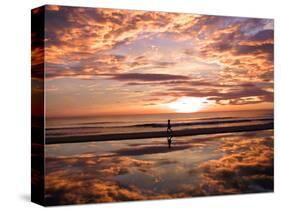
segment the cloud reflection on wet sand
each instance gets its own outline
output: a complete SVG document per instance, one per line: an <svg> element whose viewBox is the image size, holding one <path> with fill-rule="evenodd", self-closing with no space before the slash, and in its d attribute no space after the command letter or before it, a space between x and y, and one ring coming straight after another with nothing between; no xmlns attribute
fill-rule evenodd
<svg viewBox="0 0 281 212"><path fill-rule="evenodd" d="M174 147L169 151L163 140L153 145L148 139L137 145L131 145L133 141L116 142L111 144L111 152L96 151L100 144L88 143L88 148L83 147L83 152L79 152L79 149L69 150L74 146L68 145L47 146L46 173L46 197L48 205L99 202L109 202L152 199L229 194L259 192L273 191L273 130L264 131L208 136L199 136L191 138L185 137L178 139ZM61 153L65 151L73 153L66 155Z"/></svg>

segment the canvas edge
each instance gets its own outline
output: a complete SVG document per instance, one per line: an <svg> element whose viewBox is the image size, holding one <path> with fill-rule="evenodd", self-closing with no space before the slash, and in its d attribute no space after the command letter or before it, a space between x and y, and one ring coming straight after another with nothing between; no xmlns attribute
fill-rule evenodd
<svg viewBox="0 0 281 212"><path fill-rule="evenodd" d="M45 78L44 61L44 42L45 34L44 30L45 22L45 6L41 6L31 10L31 201L35 203L40 205L45 206L45 146L44 132L45 122L45 101L44 97L45 95L44 82Z"/></svg>

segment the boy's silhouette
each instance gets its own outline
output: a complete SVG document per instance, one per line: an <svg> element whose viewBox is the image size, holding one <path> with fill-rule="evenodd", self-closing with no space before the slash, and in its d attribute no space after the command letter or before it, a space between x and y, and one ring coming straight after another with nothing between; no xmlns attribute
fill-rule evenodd
<svg viewBox="0 0 281 212"><path fill-rule="evenodd" d="M167 133L168 147L171 148L172 139L173 135L173 132L171 128L170 120L168 120Z"/></svg>

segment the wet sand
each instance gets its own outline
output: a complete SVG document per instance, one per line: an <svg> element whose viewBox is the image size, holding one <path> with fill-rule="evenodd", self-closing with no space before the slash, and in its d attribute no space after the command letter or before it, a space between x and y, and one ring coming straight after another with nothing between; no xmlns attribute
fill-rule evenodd
<svg viewBox="0 0 281 212"><path fill-rule="evenodd" d="M113 202L137 200L162 199L218 195L266 192L272 192L274 188L273 163L273 130L260 130L254 131L204 135L175 137L171 150L167 146L166 138L157 138L115 141L77 143L51 144L46 146L46 189L45 196L47 205L92 203L97 202Z"/></svg>

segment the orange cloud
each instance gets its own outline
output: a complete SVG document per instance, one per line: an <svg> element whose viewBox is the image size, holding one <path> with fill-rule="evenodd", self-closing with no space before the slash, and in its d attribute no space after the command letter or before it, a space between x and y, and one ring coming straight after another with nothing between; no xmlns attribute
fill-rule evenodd
<svg viewBox="0 0 281 212"><path fill-rule="evenodd" d="M209 161L201 165L203 179L202 188L203 186L215 188L215 190L209 190L209 194L224 194L256 192L273 191L273 141L265 137L258 138L254 135L248 134L250 135L241 138L240 141L225 137L226 142L219 148L227 154L218 160ZM272 135L272 131L264 134Z"/></svg>
<svg viewBox="0 0 281 212"><path fill-rule="evenodd" d="M93 155L87 154L83 154L76 157L71 157L47 158L47 174L45 179L46 185L46 197L47 205L68 204L96 203L99 202L112 202L136 200L159 199L176 197L176 195L160 194L152 192L143 191L134 186L124 187L120 185L116 182L112 181L112 177L115 176L128 173L128 167L135 167L139 169L149 169L153 163L152 162L140 160L122 156L122 157L107 156L101 157L96 157ZM59 169L63 166L68 167L63 170ZM74 166L77 168L75 172Z"/></svg>
<svg viewBox="0 0 281 212"><path fill-rule="evenodd" d="M171 13L123 10L48 6L46 12L45 51L44 55L47 80L51 79L106 80L134 93L137 86L143 86L143 95L145 99L154 98L156 94L164 94L170 99L179 98L185 96L201 96L214 99L217 105L232 105L259 104L263 102L273 104L273 47L274 43L273 36L273 20L267 19L244 18ZM138 75L147 76L152 73L158 75L180 75L190 80L164 80L168 83L159 82L155 83L143 82L138 82L134 79L120 80L127 76ZM43 50L35 47L32 51L34 68L38 65L38 70L43 69L39 59L43 54ZM256 85L250 89L257 88L255 94L242 86L249 81ZM182 92L184 87L189 92ZM32 40L37 40L35 35Z"/></svg>

